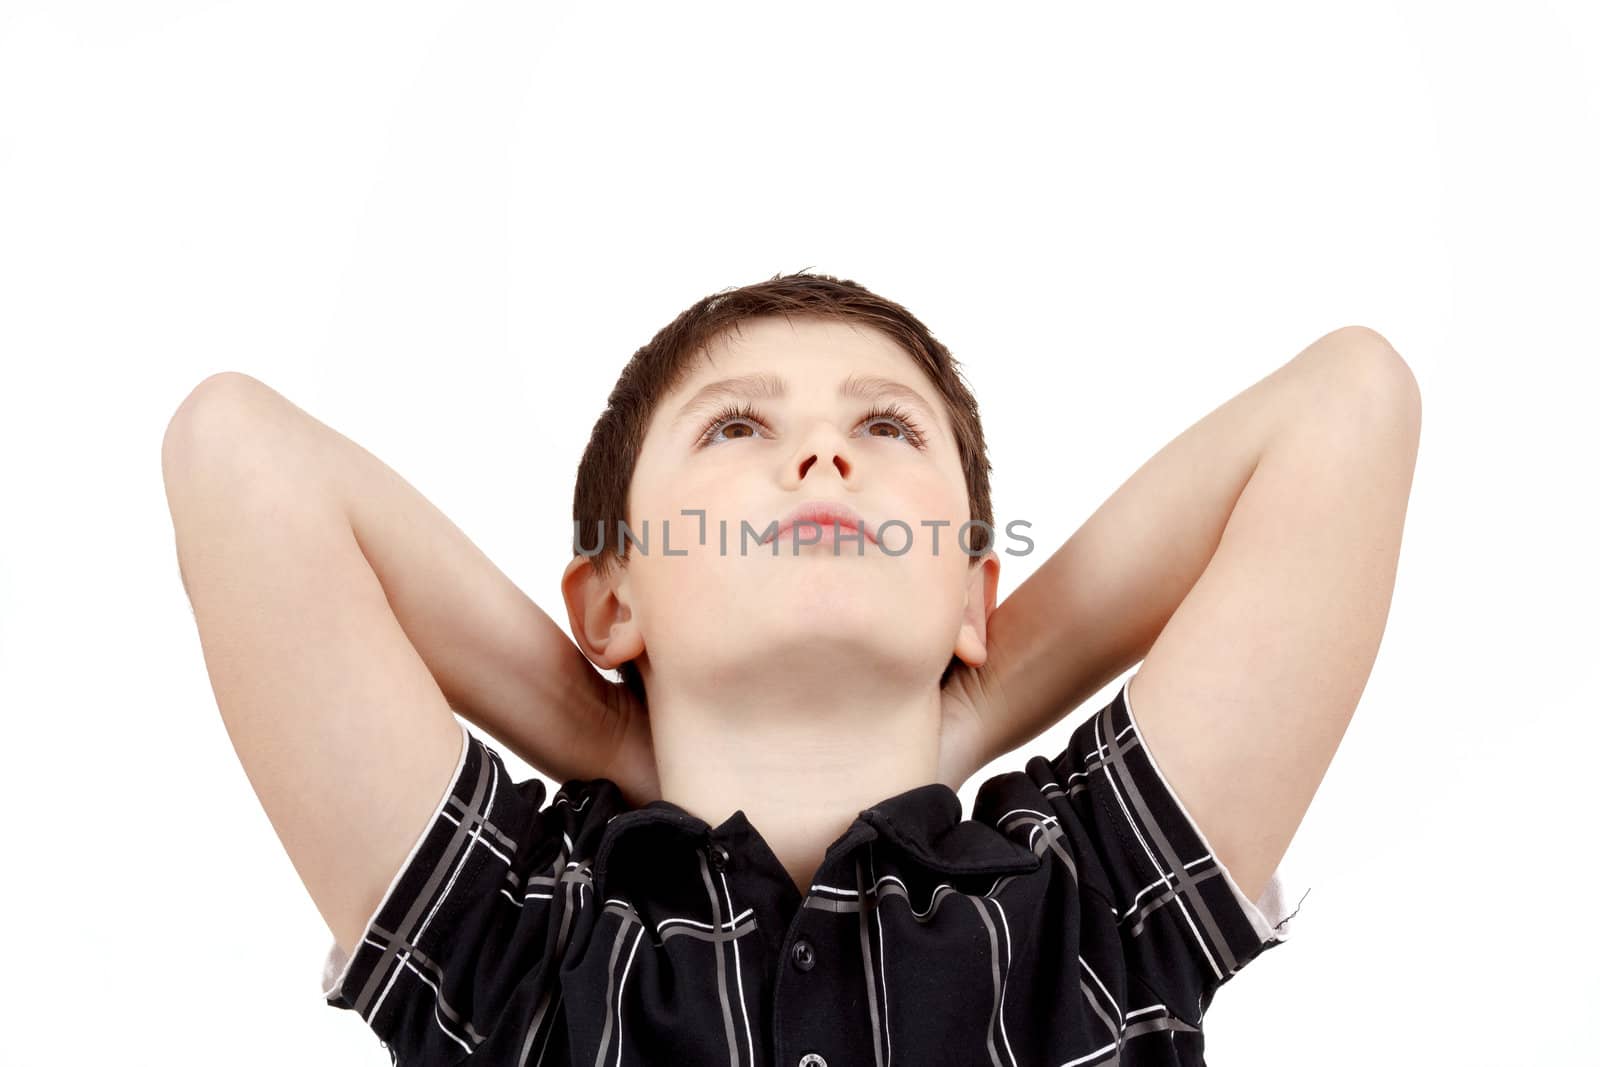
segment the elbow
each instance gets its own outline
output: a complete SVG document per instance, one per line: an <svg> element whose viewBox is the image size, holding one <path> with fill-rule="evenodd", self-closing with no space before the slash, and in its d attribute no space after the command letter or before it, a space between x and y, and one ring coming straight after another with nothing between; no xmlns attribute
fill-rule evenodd
<svg viewBox="0 0 1600 1067"><path fill-rule="evenodd" d="M208 455L214 456L224 442L237 434L243 409L259 391L268 388L257 379L239 372L226 371L208 376L192 389L179 404L166 425L161 445L161 462L164 481L170 485L172 479Z"/></svg>
<svg viewBox="0 0 1600 1067"><path fill-rule="evenodd" d="M1421 406L1420 387L1413 370L1388 339L1376 330L1363 325L1348 325L1328 333L1313 346L1323 352L1325 364L1349 396L1353 397L1367 415L1386 414L1414 428L1420 428Z"/></svg>

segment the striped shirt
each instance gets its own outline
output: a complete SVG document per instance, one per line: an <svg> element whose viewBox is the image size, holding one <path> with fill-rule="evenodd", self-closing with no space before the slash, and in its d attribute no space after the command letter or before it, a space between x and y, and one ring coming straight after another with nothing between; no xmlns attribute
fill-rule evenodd
<svg viewBox="0 0 1600 1067"><path fill-rule="evenodd" d="M378 906L353 957L331 948L322 975L327 1005L357 1011L400 1067L453 1065L700 1065L745 1067L1202 1065L1202 1019L1217 989L1250 960L1289 937L1282 881L1276 872L1258 902L1249 901L1215 855L1153 760L1128 707L1126 681L1111 701L1074 730L1064 751L985 780L967 820L956 792L940 782L916 787L864 810L828 850L803 897L742 809L714 827L664 799L632 808L609 779L567 781L546 806L542 780L511 781L500 753L463 727L463 750L447 792Z"/></svg>

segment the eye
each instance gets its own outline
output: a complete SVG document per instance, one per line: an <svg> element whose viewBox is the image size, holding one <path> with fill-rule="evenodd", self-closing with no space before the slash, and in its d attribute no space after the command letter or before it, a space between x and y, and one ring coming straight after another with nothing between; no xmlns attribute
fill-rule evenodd
<svg viewBox="0 0 1600 1067"><path fill-rule="evenodd" d="M865 416L864 421L869 424L882 421L900 424L903 439L920 449L925 447L924 437L920 428L907 412L897 405L892 404L886 407L875 408ZM878 434L873 434L873 436L885 436Z"/></svg>
<svg viewBox="0 0 1600 1067"><path fill-rule="evenodd" d="M719 431L723 431L726 426L742 422L754 423L759 426L765 425L760 416L747 403L736 406L726 406L714 416L702 432L698 441L698 446L703 447L713 442Z"/></svg>
<svg viewBox="0 0 1600 1067"><path fill-rule="evenodd" d="M748 423L760 429L768 428L762 416L747 404L726 406L711 418L698 439L697 447L704 447L716 443L719 435L725 440L734 440L759 435L759 430L754 430L749 434L727 436L727 430L735 428L741 423ZM884 407L875 407L863 417L862 422L869 427L869 436L885 437L890 435L873 432L874 427L880 423L899 428L899 439L919 449L924 449L926 445L922 430L907 412L898 405L892 404Z"/></svg>

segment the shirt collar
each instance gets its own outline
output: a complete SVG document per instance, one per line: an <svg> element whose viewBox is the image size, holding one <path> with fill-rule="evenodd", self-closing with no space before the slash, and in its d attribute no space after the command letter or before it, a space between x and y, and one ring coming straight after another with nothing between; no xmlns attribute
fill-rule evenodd
<svg viewBox="0 0 1600 1067"><path fill-rule="evenodd" d="M961 802L957 792L944 783L928 783L887 798L862 811L847 830L828 848L828 853L847 853L864 842L881 838L930 870L945 875L978 874L1015 874L1035 871L1042 861L1032 850L1013 840L988 823L961 818ZM596 877L603 876L609 855L625 837L646 826L666 827L696 841L737 838L749 833L751 825L741 808L713 829L705 820L662 798L614 816L605 831L595 859Z"/></svg>

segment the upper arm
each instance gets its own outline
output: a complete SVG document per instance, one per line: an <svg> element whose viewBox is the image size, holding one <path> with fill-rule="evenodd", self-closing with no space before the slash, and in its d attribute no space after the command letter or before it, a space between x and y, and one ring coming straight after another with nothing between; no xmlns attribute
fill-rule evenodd
<svg viewBox="0 0 1600 1067"><path fill-rule="evenodd" d="M295 479L255 420L242 376L221 376L201 384L174 416L163 445L163 470L185 586L192 603L205 664L228 735L269 820L342 951L353 952L373 911L435 810L462 757L465 734L434 680L400 628L340 509Z"/></svg>
<svg viewBox="0 0 1600 1067"><path fill-rule="evenodd" d="M1420 404L1415 380L1398 355L1370 330L1345 335L1321 404L1267 449L1232 511L1215 554L1159 635L1129 686L1129 699L1144 737L1169 781L1245 894L1254 899L1280 862L1351 720L1374 661L1388 613L1420 429Z"/></svg>

